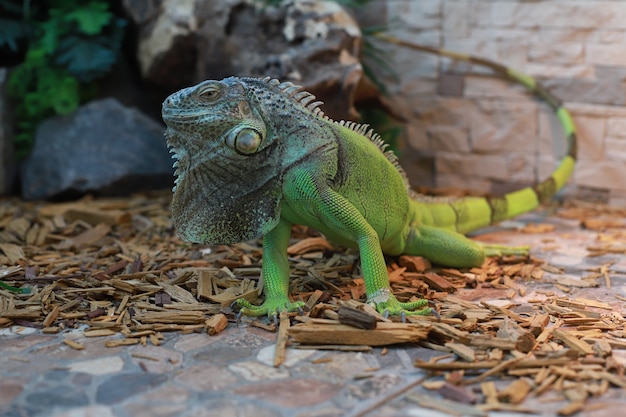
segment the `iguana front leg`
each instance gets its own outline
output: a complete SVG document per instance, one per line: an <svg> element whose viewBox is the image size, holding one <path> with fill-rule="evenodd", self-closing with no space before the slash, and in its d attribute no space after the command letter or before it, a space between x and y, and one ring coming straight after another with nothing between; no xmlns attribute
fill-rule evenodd
<svg viewBox="0 0 626 417"><path fill-rule="evenodd" d="M289 301L288 292L290 272L287 256L287 249L291 232L291 223L283 219L281 219L275 228L265 235L263 239L263 248L262 275L264 286L265 301L260 306L256 306L243 299L238 299L237 303L241 308L241 313L250 316L276 316L282 311L294 311L303 307L305 302L299 301L293 302Z"/></svg>
<svg viewBox="0 0 626 417"><path fill-rule="evenodd" d="M362 269L368 302L375 304L376 309L381 313L395 315L426 315L431 313L431 308L416 310L428 304L427 300L419 300L414 302L402 303L397 300L391 292L386 265L377 233L353 204L326 184L323 179L314 178L305 170L297 174L291 192L295 198L291 200L303 211L309 211L313 222L309 225L324 230L330 230L347 240L356 242L360 253Z"/></svg>

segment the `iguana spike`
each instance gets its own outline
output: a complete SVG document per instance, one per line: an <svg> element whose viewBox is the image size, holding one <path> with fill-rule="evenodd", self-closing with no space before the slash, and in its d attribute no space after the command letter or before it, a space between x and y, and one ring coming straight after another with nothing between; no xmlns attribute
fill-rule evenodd
<svg viewBox="0 0 626 417"><path fill-rule="evenodd" d="M278 86L280 85L280 81L276 79L272 79L268 77L266 77L266 79L270 79L266 82L270 85L273 86Z"/></svg>
<svg viewBox="0 0 626 417"><path fill-rule="evenodd" d="M324 112L318 107L315 107L310 111L314 114L320 117L322 117L324 116ZM313 104L315 104L314 102Z"/></svg>
<svg viewBox="0 0 626 417"><path fill-rule="evenodd" d="M293 85L292 86L282 91L286 94L291 97L292 97L301 90L302 87L301 86Z"/></svg>
<svg viewBox="0 0 626 417"><path fill-rule="evenodd" d="M305 91L301 91L293 96L299 102L304 106L307 106L308 104L316 99L316 97L312 94Z"/></svg>
<svg viewBox="0 0 626 417"><path fill-rule="evenodd" d="M324 103L321 101L316 101L306 106L306 108L310 111L316 113L314 114L319 114L317 113L322 110L318 108ZM314 110L318 110L318 112L317 112Z"/></svg>
<svg viewBox="0 0 626 417"><path fill-rule="evenodd" d="M286 81L279 84L278 87L280 90L284 91L294 86L294 85L292 82Z"/></svg>

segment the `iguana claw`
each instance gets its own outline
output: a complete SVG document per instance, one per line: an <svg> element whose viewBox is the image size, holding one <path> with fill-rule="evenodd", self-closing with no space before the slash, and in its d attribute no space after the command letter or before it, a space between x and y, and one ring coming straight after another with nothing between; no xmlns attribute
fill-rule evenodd
<svg viewBox="0 0 626 417"><path fill-rule="evenodd" d="M373 295L369 297L368 301L371 305L373 304L378 312L386 318L390 315L395 316L401 315L403 323L405 321L407 315L428 315L432 313L433 309L429 307L421 308L428 305L429 301L425 299L404 303L400 302L396 299L388 288L382 288Z"/></svg>
<svg viewBox="0 0 626 417"><path fill-rule="evenodd" d="M303 309L305 303L302 301L298 301L292 302L287 299L275 299L267 298L260 306L254 305L243 299L237 299L236 301L237 305L241 308L240 313L247 316L256 317L265 316L277 318L281 311L285 311L289 312Z"/></svg>

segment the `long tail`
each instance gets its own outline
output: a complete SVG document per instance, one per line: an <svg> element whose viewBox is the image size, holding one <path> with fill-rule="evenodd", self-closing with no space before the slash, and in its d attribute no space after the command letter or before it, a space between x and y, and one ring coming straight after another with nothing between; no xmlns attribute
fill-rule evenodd
<svg viewBox="0 0 626 417"><path fill-rule="evenodd" d="M567 144L567 151L560 164L551 176L535 185L512 192L500 197L470 197L451 200L447 201L417 197L421 205L426 203L430 218L424 219L427 223L441 227L446 227L462 233L466 233L516 216L534 209L540 204L550 200L565 184L573 172L576 158L577 148L576 131L574 123L568 110L564 108L561 101L546 90L533 78L510 68L489 60L446 50L414 44L379 33L377 37L388 42L421 51L464 61L489 68L496 74L512 80L522 85L545 101L555 112L566 136Z"/></svg>

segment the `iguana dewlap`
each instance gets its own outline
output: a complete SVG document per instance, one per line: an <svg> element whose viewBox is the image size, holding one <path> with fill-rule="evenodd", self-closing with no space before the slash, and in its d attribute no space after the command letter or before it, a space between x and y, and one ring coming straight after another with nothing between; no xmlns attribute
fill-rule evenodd
<svg viewBox="0 0 626 417"><path fill-rule="evenodd" d="M294 310L302 306L303 302L291 302L288 296L289 266L286 252L293 223L315 227L333 241L359 250L368 302L374 303L379 311L394 314L427 314L425 299L401 304L391 293L383 253L421 255L438 264L457 267L480 266L485 258L483 247L462 234L533 209L563 186L573 170L576 146L574 127L568 112L551 96L531 79L503 67L480 60L479 64L488 65L522 83L548 101L557 113L568 139L568 151L560 165L548 179L531 188L526 188L499 198L466 198L448 201L427 199L413 194L395 156L386 150L381 139L365 125L332 121L322 113L314 96L291 84L271 79L227 78L221 81L207 81L172 94L163 102L163 118L167 126L166 137L175 159L176 175L172 207L173 224L184 241L213 244L232 244L263 236L262 276L265 284L265 302L259 307L240 300L243 313L255 316Z"/></svg>

